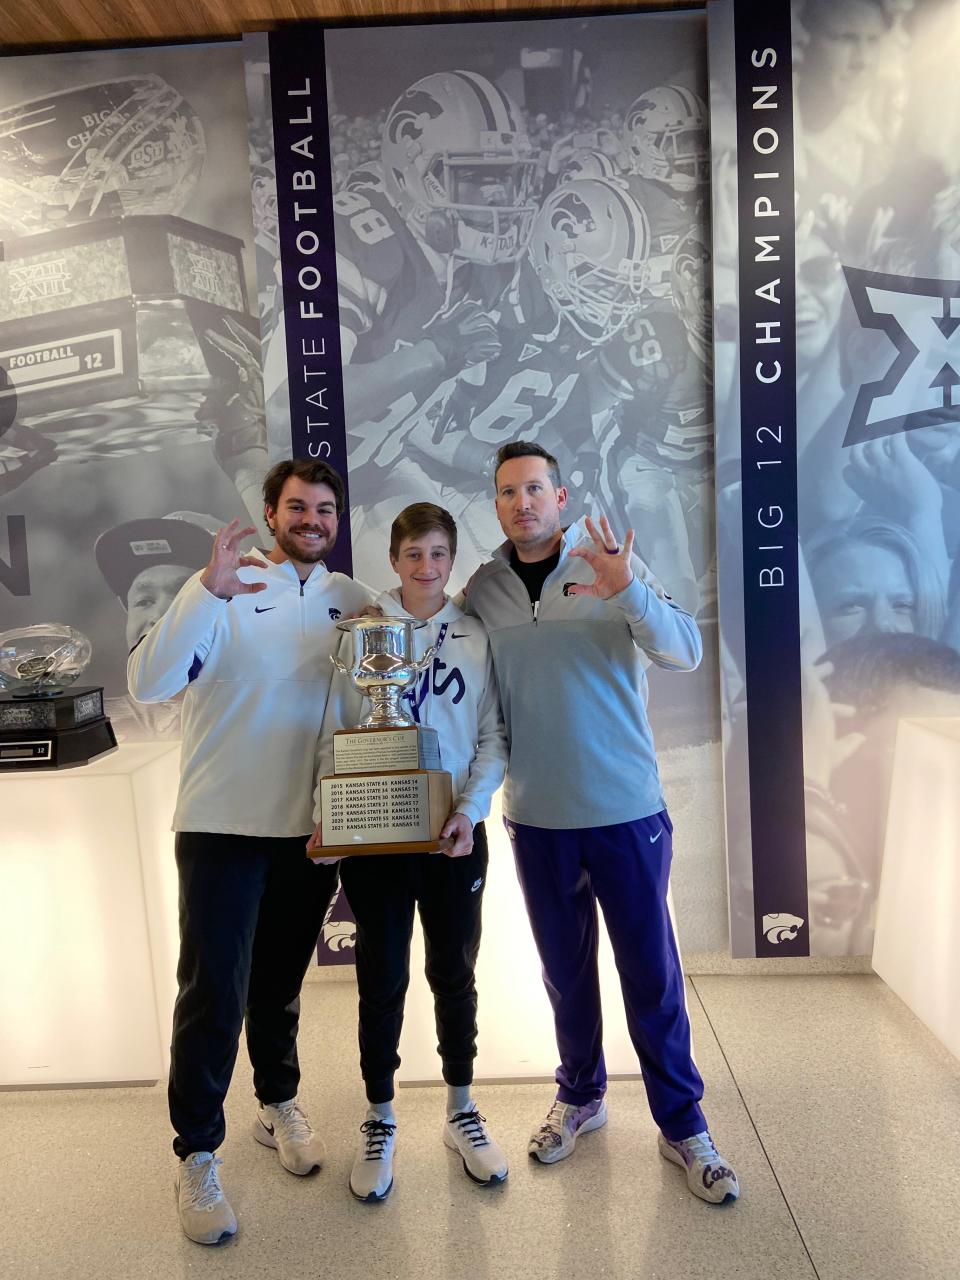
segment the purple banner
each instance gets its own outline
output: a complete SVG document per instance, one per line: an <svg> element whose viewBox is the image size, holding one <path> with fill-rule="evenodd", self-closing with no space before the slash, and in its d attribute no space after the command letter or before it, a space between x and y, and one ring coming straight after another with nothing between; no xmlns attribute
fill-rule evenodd
<svg viewBox="0 0 960 1280"><path fill-rule="evenodd" d="M757 955L809 954L809 932L803 929L771 937L767 917L788 915L807 920L807 892L798 577L793 127L790 3L738 3L735 18L739 239L741 459L745 666L756 951Z"/></svg>
<svg viewBox="0 0 960 1280"><path fill-rule="evenodd" d="M325 64L323 34L317 31L307 40L302 31L270 33L269 44L278 226L292 455L329 461L347 483L347 458L340 342ZM350 523L344 520L328 567L349 572L352 565Z"/></svg>

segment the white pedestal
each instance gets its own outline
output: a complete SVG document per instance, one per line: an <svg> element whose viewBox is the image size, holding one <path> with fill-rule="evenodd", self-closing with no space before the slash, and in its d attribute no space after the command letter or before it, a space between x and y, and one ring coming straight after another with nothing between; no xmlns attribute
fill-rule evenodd
<svg viewBox="0 0 960 1280"><path fill-rule="evenodd" d="M128 744L83 767L63 772L0 774L0 809L3 831L0 858L0 1086L21 1087L158 1080L164 1073L168 1020L161 1034L155 976L168 973L170 887L157 892L163 865L173 866L170 812L175 793L179 744Z"/></svg>
<svg viewBox="0 0 960 1280"><path fill-rule="evenodd" d="M491 856L483 907L483 933L477 970L479 1037L475 1073L477 1081L495 1081L552 1078L558 1061L552 1014L541 976L541 969L516 874L510 844L503 827L498 793L486 825ZM411 980L406 1002L398 1078L401 1085L441 1081L432 995L425 980L422 929L416 920L411 958ZM620 986L606 930L600 925L600 980L604 1019L604 1055L609 1076L640 1076L639 1062L628 1036Z"/></svg>
<svg viewBox="0 0 960 1280"><path fill-rule="evenodd" d="M953 1053L960 1057L960 808L960 718L924 719L902 719L898 726L872 962L874 970Z"/></svg>

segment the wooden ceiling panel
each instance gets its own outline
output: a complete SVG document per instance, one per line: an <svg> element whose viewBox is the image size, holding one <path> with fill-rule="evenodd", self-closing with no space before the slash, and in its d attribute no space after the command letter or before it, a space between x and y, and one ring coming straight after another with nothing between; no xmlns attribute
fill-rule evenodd
<svg viewBox="0 0 960 1280"><path fill-rule="evenodd" d="M578 9L597 9L595 4L572 2L559 9L556 0L527 0L522 9L510 0L371 0L33 0L0 0L0 48L7 53L21 52L30 47L76 44L120 44L133 41L195 39L236 36L242 32L269 29L288 22L311 20L339 21L374 20L435 14L474 16L515 13L519 16L544 11L571 16ZM605 7L623 9L693 7L688 0L613 0Z"/></svg>

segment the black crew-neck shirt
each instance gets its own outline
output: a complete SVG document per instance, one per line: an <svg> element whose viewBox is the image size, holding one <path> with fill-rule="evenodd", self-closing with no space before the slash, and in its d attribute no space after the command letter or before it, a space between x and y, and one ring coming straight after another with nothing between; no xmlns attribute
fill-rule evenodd
<svg viewBox="0 0 960 1280"><path fill-rule="evenodd" d="M516 572L523 582L532 605L538 604L543 586L546 579L558 565L560 556L560 548L553 554L542 560L531 562L522 562L519 558L515 547L511 547L510 556L510 566Z"/></svg>

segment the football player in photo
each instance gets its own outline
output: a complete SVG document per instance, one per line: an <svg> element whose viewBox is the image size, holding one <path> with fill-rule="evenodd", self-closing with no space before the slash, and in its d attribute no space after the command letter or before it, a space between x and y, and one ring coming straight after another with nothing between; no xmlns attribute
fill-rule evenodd
<svg viewBox="0 0 960 1280"><path fill-rule="evenodd" d="M642 307L650 235L645 213L621 184L597 177L560 184L546 199L535 220L528 253L494 311L502 347L498 356L462 373L453 391L418 414L405 444L409 456L423 473L446 479L461 494L461 532L473 537L476 551L485 555L497 544L498 526L489 511L488 493L492 462L498 448L511 438L535 442L559 458L576 485L578 504L588 511L597 491L600 467L587 375L599 352L625 330Z"/></svg>
<svg viewBox="0 0 960 1280"><path fill-rule="evenodd" d="M404 416L445 378L496 353L498 336L484 314L509 277L509 265L522 257L536 210L532 195L535 160L516 108L495 84L474 72L449 71L425 76L399 97L389 113L382 129L381 162L383 188L355 182L334 196L342 357L347 411L353 432L366 436L363 424Z"/></svg>

